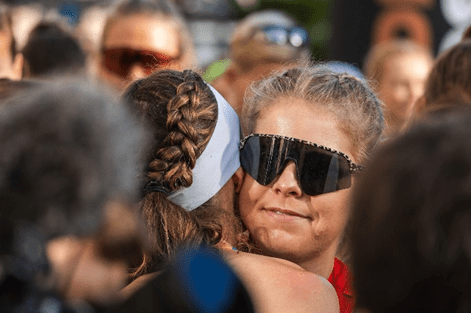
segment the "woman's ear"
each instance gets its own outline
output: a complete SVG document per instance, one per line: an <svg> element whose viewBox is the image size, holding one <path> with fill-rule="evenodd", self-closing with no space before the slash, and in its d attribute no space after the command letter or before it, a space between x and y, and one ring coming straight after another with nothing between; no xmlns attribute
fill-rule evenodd
<svg viewBox="0 0 471 313"><path fill-rule="evenodd" d="M234 189L237 194L239 194L242 187L243 182L245 177L245 173L241 167L239 167L233 175L232 178L234 186Z"/></svg>

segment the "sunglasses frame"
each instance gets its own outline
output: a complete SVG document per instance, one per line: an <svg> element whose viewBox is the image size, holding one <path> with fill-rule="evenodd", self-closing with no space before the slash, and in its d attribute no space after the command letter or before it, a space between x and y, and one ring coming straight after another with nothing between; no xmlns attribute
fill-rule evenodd
<svg viewBox="0 0 471 313"><path fill-rule="evenodd" d="M353 174L357 173L365 169L365 167L361 165L354 163L348 155L339 151L308 141L296 138L279 135L254 133L247 136L241 140L239 146L239 150L242 150L247 140L252 137L262 137L280 139L296 142L312 146L338 155L346 159L349 164L350 169L350 173Z"/></svg>

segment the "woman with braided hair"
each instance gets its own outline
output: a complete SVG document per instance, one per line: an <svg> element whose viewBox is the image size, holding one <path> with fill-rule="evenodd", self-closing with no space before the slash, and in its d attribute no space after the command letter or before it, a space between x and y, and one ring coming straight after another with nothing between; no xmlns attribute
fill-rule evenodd
<svg viewBox="0 0 471 313"><path fill-rule="evenodd" d="M144 275L161 270L163 266L173 259L180 248L190 246L207 245L217 248L241 279L249 291L257 312L338 312L338 303L332 286L324 279L288 261L237 251L233 248L241 231L240 223L234 214L235 195L239 193L244 178L239 159L240 126L237 114L218 92L203 81L200 75L189 70L182 72L171 70L162 70L131 84L124 95L133 109L149 127L153 135L146 172L143 178L144 194L140 205L148 226L151 248L145 255L142 265L134 272L135 286L153 275Z"/></svg>
<svg viewBox="0 0 471 313"><path fill-rule="evenodd" d="M368 156L381 134L383 127L382 105L365 82L345 73L338 74L322 66L317 65L291 69L280 73L260 82L252 87L252 93L246 99L242 112L243 131L249 135L241 141L241 165L246 174L239 196L240 216L250 235L250 240L261 254L284 259L294 262L306 270L322 276L330 281L337 291L341 313L353 312L354 301L348 268L339 258L345 245L344 232L348 222L351 187Z"/></svg>

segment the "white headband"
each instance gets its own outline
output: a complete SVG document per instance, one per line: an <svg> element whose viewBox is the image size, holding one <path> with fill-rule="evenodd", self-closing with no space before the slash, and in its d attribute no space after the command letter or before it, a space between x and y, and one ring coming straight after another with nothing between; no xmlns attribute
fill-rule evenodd
<svg viewBox="0 0 471 313"><path fill-rule="evenodd" d="M195 166L192 171L193 175L193 183L188 187L180 189L169 194L167 198L172 202L190 211L200 206L214 196L226 183L232 176L240 166L239 153L240 129L238 116L234 110L222 96L212 87L208 85L212 91L217 101L218 109L218 115L215 128L209 142L203 152L197 160Z"/></svg>

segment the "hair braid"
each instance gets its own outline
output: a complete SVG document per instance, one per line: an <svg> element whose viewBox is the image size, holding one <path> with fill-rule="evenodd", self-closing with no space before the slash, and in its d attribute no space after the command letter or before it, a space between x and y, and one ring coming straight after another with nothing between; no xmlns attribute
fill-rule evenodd
<svg viewBox="0 0 471 313"><path fill-rule="evenodd" d="M166 183L173 190L178 189L180 187L187 187L191 185L193 181L192 170L196 164L196 160L202 152L210 138L214 125L206 125L200 121L215 121L216 117L214 113L218 111L215 99L209 107L205 103L203 106L201 100L208 96L208 87L200 77L190 70L183 71L183 81L176 88L175 96L170 99L166 107L168 113L166 123L167 135L163 141L163 147L158 150L156 154L156 158L149 164L150 177ZM157 171L160 174L154 175Z"/></svg>

